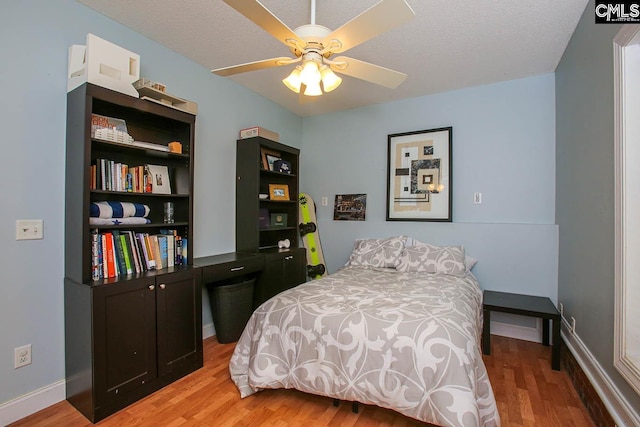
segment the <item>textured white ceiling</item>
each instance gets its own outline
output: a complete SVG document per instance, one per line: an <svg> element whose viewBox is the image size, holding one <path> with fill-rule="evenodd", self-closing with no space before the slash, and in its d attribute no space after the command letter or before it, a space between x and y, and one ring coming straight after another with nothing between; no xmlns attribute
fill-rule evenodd
<svg viewBox="0 0 640 427"><path fill-rule="evenodd" d="M525 77L554 71L589 0L406 0L417 15L410 22L366 42L346 52L348 56L406 73L408 77L397 89L389 89L343 75L343 84L334 91L303 104L299 103L297 95L286 88L281 82L294 66L279 67L227 77L301 116L309 116L396 100ZM221 0L77 0L82 3L210 69L218 68L280 56L291 56L289 49L233 9ZM375 4L379 0L317 0L316 23L335 29ZM262 4L292 29L310 22L310 0L261 0ZM212 79L226 78L211 74Z"/></svg>

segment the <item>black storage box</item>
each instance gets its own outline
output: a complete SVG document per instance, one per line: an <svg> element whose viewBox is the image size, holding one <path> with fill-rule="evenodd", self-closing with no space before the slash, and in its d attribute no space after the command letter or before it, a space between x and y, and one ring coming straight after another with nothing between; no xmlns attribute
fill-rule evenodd
<svg viewBox="0 0 640 427"><path fill-rule="evenodd" d="M218 342L223 343L229 343L237 341L240 337L249 319L253 312L253 296L255 277L248 277L247 276L221 282L211 283L207 285L214 325Z"/></svg>

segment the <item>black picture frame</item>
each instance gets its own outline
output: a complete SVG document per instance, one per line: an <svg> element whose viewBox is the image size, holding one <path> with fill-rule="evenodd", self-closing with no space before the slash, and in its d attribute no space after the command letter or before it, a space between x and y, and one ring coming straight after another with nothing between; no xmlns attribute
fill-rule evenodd
<svg viewBox="0 0 640 427"><path fill-rule="evenodd" d="M387 198L386 221L419 221L452 222L452 126L433 129L393 134L388 134L387 169Z"/></svg>

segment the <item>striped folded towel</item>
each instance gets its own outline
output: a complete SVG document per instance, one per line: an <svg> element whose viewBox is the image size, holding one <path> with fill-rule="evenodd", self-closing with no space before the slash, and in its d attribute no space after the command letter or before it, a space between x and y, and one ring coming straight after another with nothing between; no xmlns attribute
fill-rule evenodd
<svg viewBox="0 0 640 427"><path fill-rule="evenodd" d="M149 219L140 217L112 218L98 218L93 217L89 218L90 226L115 225L141 224L148 224L152 222Z"/></svg>
<svg viewBox="0 0 640 427"><path fill-rule="evenodd" d="M148 205L138 203L106 201L102 201L100 202L92 202L90 206L90 217L97 218L117 218L140 217L146 217L149 215L150 209Z"/></svg>

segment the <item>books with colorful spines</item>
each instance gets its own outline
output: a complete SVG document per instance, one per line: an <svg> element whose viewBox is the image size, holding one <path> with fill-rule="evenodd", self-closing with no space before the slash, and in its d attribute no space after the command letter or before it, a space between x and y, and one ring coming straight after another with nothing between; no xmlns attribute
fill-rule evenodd
<svg viewBox="0 0 640 427"><path fill-rule="evenodd" d="M123 251L126 270L126 274L133 274L133 266L132 259L133 255L130 251L128 246L128 237L124 234L120 234L120 239L122 250Z"/></svg>
<svg viewBox="0 0 640 427"><path fill-rule="evenodd" d="M91 248L92 252L92 266L91 268L92 280L100 280L100 269L101 267L99 261L99 234L97 229L93 229L91 232L92 244Z"/></svg>
<svg viewBox="0 0 640 427"><path fill-rule="evenodd" d="M157 263L153 249L151 245L151 241L150 237L148 233L144 233L143 236L144 236L144 240L146 252L146 255L148 259L149 270L154 270L158 268Z"/></svg>
<svg viewBox="0 0 640 427"><path fill-rule="evenodd" d="M175 264L175 236L172 234L168 234L170 235L166 235L167 239L167 267L173 267Z"/></svg>
<svg viewBox="0 0 640 427"><path fill-rule="evenodd" d="M98 169L98 174L99 172L98 179L99 183L97 189L102 190L106 190L106 160L104 159L97 159Z"/></svg>
<svg viewBox="0 0 640 427"><path fill-rule="evenodd" d="M185 236L181 239L182 243L182 265L188 265L188 240Z"/></svg>
<svg viewBox="0 0 640 427"><path fill-rule="evenodd" d="M149 238L153 252L154 257L156 264L156 268L158 269L162 269L163 265L161 257L157 235L150 235Z"/></svg>
<svg viewBox="0 0 640 427"><path fill-rule="evenodd" d="M116 262L114 252L113 237L110 232L104 232L105 242L105 246L103 249L103 254L106 248L106 262L107 274L104 276L107 278L111 278L116 277Z"/></svg>
<svg viewBox="0 0 640 427"><path fill-rule="evenodd" d="M102 273L101 278L107 278L108 276L107 259L107 246L106 241L107 243L106 237L104 233L100 233L99 235L99 239L101 244L102 258L102 265L101 263Z"/></svg>
<svg viewBox="0 0 640 427"><path fill-rule="evenodd" d="M176 250L175 265L183 265L182 254L182 240L181 236L175 236L175 244Z"/></svg>
<svg viewBox="0 0 640 427"><path fill-rule="evenodd" d="M168 236L166 235L160 234L156 236L158 244L160 257L161 262L164 268L169 267L168 258Z"/></svg>
<svg viewBox="0 0 640 427"><path fill-rule="evenodd" d="M138 233L136 234L137 242L138 244L144 260L144 266L145 271L152 270L150 260L147 251L147 243L145 237L145 233Z"/></svg>
<svg viewBox="0 0 640 427"><path fill-rule="evenodd" d="M95 190L96 188L96 166L97 165L93 164L90 166L89 185L90 190Z"/></svg>
<svg viewBox="0 0 640 427"><path fill-rule="evenodd" d="M127 275L127 270L126 263L124 255L124 251L121 243L120 234L118 230L114 230L112 231L115 248L114 254L117 262L116 264L118 272L117 276L118 275Z"/></svg>
<svg viewBox="0 0 640 427"><path fill-rule="evenodd" d="M127 241L127 248L129 252L131 258L132 266L132 270L136 273L142 272L142 269L139 257L138 250L135 239L133 231L127 230L123 232L126 237Z"/></svg>

